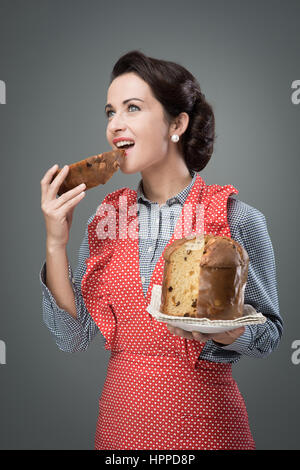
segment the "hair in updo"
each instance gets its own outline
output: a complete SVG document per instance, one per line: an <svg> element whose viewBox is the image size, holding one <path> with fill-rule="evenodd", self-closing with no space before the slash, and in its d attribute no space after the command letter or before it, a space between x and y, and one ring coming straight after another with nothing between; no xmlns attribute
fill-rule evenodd
<svg viewBox="0 0 300 470"><path fill-rule="evenodd" d="M155 98L163 105L166 121L170 124L182 112L186 112L189 116L189 123L187 128L177 145L181 145L181 149L188 168L198 172L205 168L213 152L213 147L215 139L215 123L214 114L211 105L206 101L205 96L201 91L199 83L191 73L181 65L173 62L155 59L147 56L137 50L134 50L125 54L115 63L111 76L111 82L117 77L125 73L133 72L140 76L150 87Z"/></svg>

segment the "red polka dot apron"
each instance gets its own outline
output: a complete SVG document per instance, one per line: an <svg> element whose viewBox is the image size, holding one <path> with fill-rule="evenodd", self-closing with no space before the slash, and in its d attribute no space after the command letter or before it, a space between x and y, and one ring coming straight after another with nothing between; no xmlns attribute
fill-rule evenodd
<svg viewBox="0 0 300 470"><path fill-rule="evenodd" d="M82 294L87 308L106 340L105 348L111 350L106 379L99 402L99 411L94 448L104 450L134 449L157 450L189 450L254 449L255 445L250 431L247 412L243 398L232 376L231 364L210 362L199 358L205 343L185 339L170 333L164 323L159 322L148 313L146 309L150 302L153 284L161 285L164 265L163 255L158 259L145 297L143 291L139 269L138 218L137 192L129 188L123 188L106 196L88 228L90 256L86 261L87 269L82 281ZM192 227L195 231L196 217L196 205L202 203L204 208L204 233L231 236L227 218L227 200L229 195L239 191L232 186L206 185L203 179L198 175L186 200L173 234L166 247L183 232L183 213L186 208L192 213ZM110 238L103 238L103 232L109 225L110 229Z"/></svg>

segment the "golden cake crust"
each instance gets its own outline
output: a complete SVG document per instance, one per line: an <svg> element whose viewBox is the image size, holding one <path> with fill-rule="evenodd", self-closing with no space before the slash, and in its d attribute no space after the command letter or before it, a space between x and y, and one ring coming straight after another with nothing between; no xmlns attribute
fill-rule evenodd
<svg viewBox="0 0 300 470"><path fill-rule="evenodd" d="M161 312L167 315L225 320L238 318L243 315L244 295L245 286L247 281L249 258L247 252L239 243L227 236L217 236L206 234L204 238L204 245L201 250L185 250L194 239L190 240L185 238L176 240L165 249L164 256L165 262L163 276L161 304Z"/></svg>

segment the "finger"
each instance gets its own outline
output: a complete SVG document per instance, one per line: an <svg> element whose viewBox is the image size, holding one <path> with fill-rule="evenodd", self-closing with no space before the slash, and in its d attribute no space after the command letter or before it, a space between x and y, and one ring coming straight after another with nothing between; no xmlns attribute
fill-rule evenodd
<svg viewBox="0 0 300 470"><path fill-rule="evenodd" d="M174 328L174 334L175 334L181 337L188 339L193 339L192 333L187 331L180 328Z"/></svg>
<svg viewBox="0 0 300 470"><path fill-rule="evenodd" d="M56 199L56 208L60 208L61 207L71 200L79 195L84 191L86 187L85 183L83 183L79 185L63 194ZM83 196L85 194L84 192Z"/></svg>
<svg viewBox="0 0 300 470"><path fill-rule="evenodd" d="M49 185L59 165L55 164L46 172L40 182L41 186L42 200L43 200L46 194L49 187Z"/></svg>
<svg viewBox="0 0 300 470"><path fill-rule="evenodd" d="M61 185L67 176L69 170L69 166L67 165L65 165L62 169L55 177L51 183L49 187L49 191L51 194L52 195L56 195Z"/></svg>
<svg viewBox="0 0 300 470"><path fill-rule="evenodd" d="M244 333L246 329L245 326L241 326L243 327L238 328L240 334L243 334Z"/></svg>
<svg viewBox="0 0 300 470"><path fill-rule="evenodd" d="M175 328L172 326L167 324L167 329L172 333L174 333Z"/></svg>
<svg viewBox="0 0 300 470"><path fill-rule="evenodd" d="M201 333L201 332L196 331L192 331L193 339L194 339L201 342L205 342L209 340L210 339L210 335Z"/></svg>
<svg viewBox="0 0 300 470"><path fill-rule="evenodd" d="M175 336L185 337L184 335L189 332L186 332L180 328L169 325L167 326L169 330L171 333L177 335Z"/></svg>
<svg viewBox="0 0 300 470"><path fill-rule="evenodd" d="M57 208L64 213L62 214L64 215L77 205L84 197L86 193L84 193L86 192L81 190L78 194L74 196L66 202ZM60 197L55 201L60 201L61 197Z"/></svg>
<svg viewBox="0 0 300 470"><path fill-rule="evenodd" d="M44 175L42 179L41 178L41 183L48 183L50 182L58 167L57 163L50 168L47 171Z"/></svg>
<svg viewBox="0 0 300 470"><path fill-rule="evenodd" d="M237 329L229 330L228 333L232 336L239 336L245 332L245 327L243 326L244 327L235 328Z"/></svg>
<svg viewBox="0 0 300 470"><path fill-rule="evenodd" d="M69 226L71 225L73 217L73 213L75 208L75 206L71 208L68 212L66 216L68 224L69 224Z"/></svg>

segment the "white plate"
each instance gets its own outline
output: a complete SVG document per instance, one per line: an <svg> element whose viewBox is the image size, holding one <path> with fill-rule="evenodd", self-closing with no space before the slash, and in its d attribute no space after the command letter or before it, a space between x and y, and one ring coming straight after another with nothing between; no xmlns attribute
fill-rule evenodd
<svg viewBox="0 0 300 470"><path fill-rule="evenodd" d="M244 312L243 316L235 320L211 320L204 318L200 319L185 317L176 317L163 314L159 310L161 302L161 286L157 285L154 285L152 291L150 305L147 306L146 310L157 320L179 328L181 328L187 331L196 331L204 333L217 333L232 330L243 326L255 324L262 324L267 320L265 316L255 310L253 306L246 304L244 306Z"/></svg>

